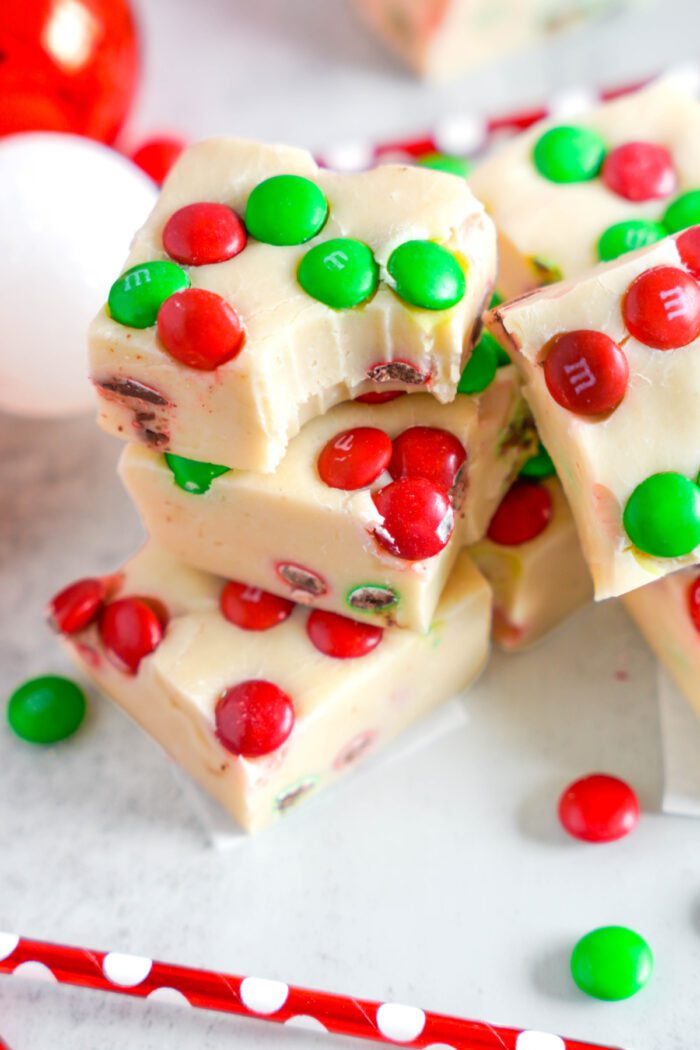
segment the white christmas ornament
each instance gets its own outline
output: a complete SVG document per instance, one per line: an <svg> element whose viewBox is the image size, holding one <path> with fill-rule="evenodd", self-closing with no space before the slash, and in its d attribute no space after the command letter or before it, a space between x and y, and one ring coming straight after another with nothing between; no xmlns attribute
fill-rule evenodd
<svg viewBox="0 0 700 1050"><path fill-rule="evenodd" d="M145 221L158 193L152 181L127 159L102 144L73 135L49 133L25 133L0 139L0 317L3 323L0 344L0 409L26 416L62 417L90 410L94 399L87 376L86 330L124 264L132 234Z"/></svg>

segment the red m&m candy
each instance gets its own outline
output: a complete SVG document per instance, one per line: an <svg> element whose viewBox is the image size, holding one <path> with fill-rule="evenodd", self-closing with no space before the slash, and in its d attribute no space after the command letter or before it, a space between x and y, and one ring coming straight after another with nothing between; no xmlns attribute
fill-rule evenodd
<svg viewBox="0 0 700 1050"><path fill-rule="evenodd" d="M700 574L691 583L688 588L687 596L689 613L695 629L700 633Z"/></svg>
<svg viewBox="0 0 700 1050"><path fill-rule="evenodd" d="M372 494L373 502L384 519L382 525L375 529L374 534L379 544L399 558L416 561L431 557L439 553L447 544L454 530L454 517L448 494L428 478L408 477L395 481Z"/></svg>
<svg viewBox="0 0 700 1050"><path fill-rule="evenodd" d="M622 306L624 322L633 337L648 346L663 350L680 348L693 341L700 333L700 287L695 279L679 268L668 266L658 266L643 272L628 287Z"/></svg>
<svg viewBox="0 0 700 1050"><path fill-rule="evenodd" d="M516 546L536 538L547 526L552 516L552 499L549 491L544 485L520 479L509 490L499 505L491 520L487 533L488 538L498 544L505 546Z"/></svg>
<svg viewBox="0 0 700 1050"><path fill-rule="evenodd" d="M154 651L161 642L164 631L162 619L158 614L154 602L137 596L115 600L105 608L101 617L99 627L100 636L108 656L120 669L133 674L137 672L142 659Z"/></svg>
<svg viewBox="0 0 700 1050"><path fill-rule="evenodd" d="M619 839L631 832L638 822L640 813L638 799L631 787L618 778L603 774L592 774L574 782L565 790L560 799L558 809L559 818L566 831L575 838L594 843L609 842Z"/></svg>
<svg viewBox="0 0 700 1050"><path fill-rule="evenodd" d="M290 735L295 721L294 709L290 697L274 683L264 680L247 680L227 689L218 700L215 710L216 735L224 747L235 755L247 758L253 758L268 754L278 749Z"/></svg>
<svg viewBox="0 0 700 1050"><path fill-rule="evenodd" d="M377 479L388 466L392 453L392 441L382 429L369 427L357 427L339 433L325 445L318 459L318 472L323 482L330 487L345 490L354 490L367 486Z"/></svg>
<svg viewBox="0 0 700 1050"><path fill-rule="evenodd" d="M86 628L98 613L106 598L106 588L103 580L96 578L87 578L75 582L56 594L49 604L48 609L49 620L55 630L65 634L74 634Z"/></svg>
<svg viewBox="0 0 700 1050"><path fill-rule="evenodd" d="M359 658L374 650L381 641L383 633L382 628L369 624L357 622L335 613L321 610L314 610L309 615L306 628L308 636L315 648L326 655L338 659Z"/></svg>
<svg viewBox="0 0 700 1050"><path fill-rule="evenodd" d="M604 182L611 191L630 201L641 202L668 197L675 189L677 180L671 156L666 148L656 144L644 142L630 142L617 147L609 152L604 160L601 173Z"/></svg>
<svg viewBox="0 0 700 1050"><path fill-rule="evenodd" d="M359 396L354 399L357 403L376 404L386 403L406 395L406 391L371 391Z"/></svg>
<svg viewBox="0 0 700 1050"><path fill-rule="evenodd" d="M295 603L287 599L235 581L230 581L225 586L220 599L221 612L228 621L245 630L260 631L269 629L285 621L294 610Z"/></svg>
<svg viewBox="0 0 700 1050"><path fill-rule="evenodd" d="M201 288L188 288L172 295L164 301L158 312L157 323L158 336L168 352L184 365L201 371L211 371L236 357L244 345L244 331L236 311L219 295Z"/></svg>
<svg viewBox="0 0 700 1050"><path fill-rule="evenodd" d="M696 279L700 279L700 226L695 226L686 230L676 238L677 247L683 263L689 271Z"/></svg>
<svg viewBox="0 0 700 1050"><path fill-rule="evenodd" d="M243 223L233 210L221 203L201 202L188 205L178 210L170 218L163 229L163 245L169 256L184 265L198 266L223 262L240 253L246 245L246 232Z"/></svg>
<svg viewBox="0 0 700 1050"><path fill-rule="evenodd" d="M424 477L449 492L454 484L458 473L466 459L466 451L460 441L450 432L440 428L421 426L415 426L401 433L395 440L389 470L394 479L405 477Z"/></svg>
<svg viewBox="0 0 700 1050"><path fill-rule="evenodd" d="M623 400L629 377L629 366L626 356L618 344L602 332L591 330L577 330L558 334L551 339L545 348L544 375L548 390L556 402L570 411L583 415L598 415L612 410Z"/></svg>

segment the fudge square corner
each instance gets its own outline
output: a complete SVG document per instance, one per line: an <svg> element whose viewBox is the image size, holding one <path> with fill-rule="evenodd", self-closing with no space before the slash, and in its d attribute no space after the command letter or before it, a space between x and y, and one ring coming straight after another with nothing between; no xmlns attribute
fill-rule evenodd
<svg viewBox="0 0 700 1050"><path fill-rule="evenodd" d="M622 594L682 567L700 562L700 411L700 226L599 267L578 280L551 285L497 308L487 316L487 326L505 345L522 372L525 395L569 499L598 599Z"/></svg>
<svg viewBox="0 0 700 1050"><path fill-rule="evenodd" d="M397 390L430 392L442 403L453 399L496 275L496 236L493 224L462 178L426 169L391 164L349 176L320 169L304 150L220 137L191 147L175 165L145 226L136 235L128 261L90 331L90 375L100 397L100 425L117 436L195 460L261 472L273 472L300 426L342 400Z"/></svg>

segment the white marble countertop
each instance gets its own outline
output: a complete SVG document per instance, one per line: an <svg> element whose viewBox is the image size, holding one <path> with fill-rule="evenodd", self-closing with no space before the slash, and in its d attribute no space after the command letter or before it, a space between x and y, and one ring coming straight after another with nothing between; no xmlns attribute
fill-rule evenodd
<svg viewBox="0 0 700 1050"><path fill-rule="evenodd" d="M633 1050L695 1050L700 1014L700 822L658 814L661 775L654 664L619 605L609 603L582 612L538 650L513 658L497 657L465 702L468 720L432 743L348 781L258 838L227 851L213 849L190 801L157 748L108 704L93 695L87 722L75 739L39 752L0 729L0 927L34 936L246 973L584 1038ZM625 18L492 68L451 87L426 90L404 77L354 23L339 0L199 0L143 0L149 69L139 121L141 129L181 128L191 136L225 130L322 146L340 137L392 135L429 126L450 108L497 110L531 102L583 82L615 83L690 57L700 24L696 0L641 6L637 21ZM0 416L0 671L4 695L31 673L69 670L57 644L42 622L43 601L67 579L113 568L139 542L139 523L114 475L117 444L97 433L90 420L35 424ZM214 1050L233 1045L278 1050L334 1045L321 1037L4 977L0 981L0 1033L14 1050ZM657 958L656 976L645 991L627 1003L605 1004L582 997L568 977L568 951L581 934L608 922L630 925L648 938ZM636 833L618 844L592 848L565 838L555 818L556 797L569 780L592 770L614 771L637 786L645 813Z"/></svg>

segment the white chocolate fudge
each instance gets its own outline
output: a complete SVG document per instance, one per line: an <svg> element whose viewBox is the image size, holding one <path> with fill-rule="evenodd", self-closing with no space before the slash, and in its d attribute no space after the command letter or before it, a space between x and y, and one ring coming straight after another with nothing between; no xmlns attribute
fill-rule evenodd
<svg viewBox="0 0 700 1050"><path fill-rule="evenodd" d="M471 173L470 184L496 223L499 234L499 290L507 300L556 279L575 279L599 262L644 245L700 220L700 178L700 104L679 79L671 76L574 118L541 122L491 154ZM554 128L575 129L558 135L551 133ZM553 181L566 175L571 181Z"/></svg>
<svg viewBox="0 0 700 1050"><path fill-rule="evenodd" d="M524 542L500 543L486 538L470 548L469 553L490 584L494 593L493 640L504 650L515 651L531 646L592 598L592 584L589 571L582 555L574 522L561 486L556 478L550 477L534 483L546 489L551 500L551 516L542 529Z"/></svg>
<svg viewBox="0 0 700 1050"><path fill-rule="evenodd" d="M427 394L402 397L384 404L345 403L307 424L292 442L274 476L234 470L199 483L198 464L181 463L138 445L126 447L119 471L150 535L167 551L195 567L299 601L372 623L405 627L421 632L429 630L435 608L460 547L483 537L492 513L506 489L534 447L534 429L520 393L516 371L512 366L500 369L486 391L477 397L458 395L452 403L443 407ZM455 530L437 554L416 560L395 555L376 539L386 522L372 495L387 490L404 471L424 470L426 464L400 461L405 438L426 433L413 428L430 428L429 433L447 434L466 461L452 461L444 498ZM340 449L341 467L353 445L367 430L386 444L386 455L370 464L370 474L348 481L349 488L332 487L321 457L325 448ZM429 449L428 475L437 470L437 459ZM354 469L363 469L368 461L364 451Z"/></svg>
<svg viewBox="0 0 700 1050"><path fill-rule="evenodd" d="M220 600L225 581L183 565L150 544L126 566L116 588L110 580L108 604L89 625L64 639L81 670L136 721L249 832L257 831L352 767L362 755L373 752L422 715L468 686L480 672L488 656L491 591L465 552L461 554L450 577L428 636L392 628L384 631L297 606L268 629L244 629L224 617ZM134 650L132 625L147 622L149 603L168 624L139 654ZM251 609L263 594L243 592L239 596ZM131 673L119 661L129 652ZM121 618L108 614L121 604Z"/></svg>
<svg viewBox="0 0 700 1050"><path fill-rule="evenodd" d="M690 569L665 577L626 595L623 600L626 608L655 654L668 671L695 711L700 717L700 592L698 570Z"/></svg>
<svg viewBox="0 0 700 1050"><path fill-rule="evenodd" d="M505 3L494 0L355 0L358 10L364 19L389 47L416 73L429 79L447 79L508 52L575 25L600 12L622 6L621 0L521 0Z"/></svg>
<svg viewBox="0 0 700 1050"><path fill-rule="evenodd" d="M319 169L306 151L223 138L192 146L175 165L145 226L136 235L124 274L113 285L108 304L93 322L89 336L91 377L100 398L99 424L121 438L194 459L257 472L273 472L300 426L338 402L370 392L397 389L428 391L443 403L453 398L495 278L496 238L493 224L463 181L426 168L389 165L352 176Z"/></svg>
<svg viewBox="0 0 700 1050"><path fill-rule="evenodd" d="M522 373L525 393L543 441L552 458L574 514L584 554L594 580L596 599L619 595L700 560L700 489L696 483L700 462L700 290L696 255L700 230L695 228L599 267L579 280L554 285L498 307L486 317L491 332L505 344Z"/></svg>

